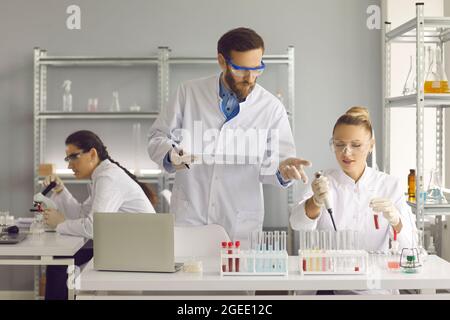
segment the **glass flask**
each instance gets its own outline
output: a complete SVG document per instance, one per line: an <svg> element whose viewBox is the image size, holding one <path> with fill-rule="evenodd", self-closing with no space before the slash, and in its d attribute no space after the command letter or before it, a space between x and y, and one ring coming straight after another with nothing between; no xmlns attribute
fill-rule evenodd
<svg viewBox="0 0 450 320"><path fill-rule="evenodd" d="M413 56L411 54L410 59L410 65L407 77L405 81L404 87L403 90L403 95L415 94L416 90L416 78L414 70L414 65L415 65Z"/></svg>
<svg viewBox="0 0 450 320"><path fill-rule="evenodd" d="M427 73L425 79L424 89L424 93L448 93L448 82L447 77L445 73L442 61L441 52L440 48L438 47L434 50L430 47L428 47L428 62Z"/></svg>
<svg viewBox="0 0 450 320"><path fill-rule="evenodd" d="M431 204L445 204L448 202L447 201L443 193L441 184L440 177L438 174L437 170L433 169L431 171L430 180L427 191L426 199L426 203Z"/></svg>

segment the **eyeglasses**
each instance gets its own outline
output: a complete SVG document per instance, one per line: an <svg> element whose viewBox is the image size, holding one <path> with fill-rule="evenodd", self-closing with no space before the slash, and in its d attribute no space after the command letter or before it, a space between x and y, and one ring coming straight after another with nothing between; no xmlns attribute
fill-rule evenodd
<svg viewBox="0 0 450 320"><path fill-rule="evenodd" d="M333 152L338 153L343 153L346 151L353 154L359 154L365 151L370 144L370 140L368 141L363 142L357 141L346 142L342 140L334 140L332 137L330 140L330 146Z"/></svg>
<svg viewBox="0 0 450 320"><path fill-rule="evenodd" d="M265 69L265 65L263 61L261 61L261 65L257 67L245 67L237 65L234 64L231 60L232 59L227 59L226 61L229 66L230 64L230 69L232 73L236 76L241 77L245 77L249 72L252 77L258 77L262 74Z"/></svg>
<svg viewBox="0 0 450 320"><path fill-rule="evenodd" d="M84 153L85 152L76 152L78 153L74 153L70 154L64 158L64 161L67 162L72 162L76 160L80 157L80 155Z"/></svg>

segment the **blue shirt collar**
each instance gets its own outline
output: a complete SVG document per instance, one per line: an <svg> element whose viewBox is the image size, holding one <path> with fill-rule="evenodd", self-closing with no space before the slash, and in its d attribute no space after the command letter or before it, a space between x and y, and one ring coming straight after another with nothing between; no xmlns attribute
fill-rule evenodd
<svg viewBox="0 0 450 320"><path fill-rule="evenodd" d="M225 95L231 95L235 97L235 94L229 89L225 86L223 78L223 73L222 73L219 78L219 92L220 98L222 98L223 99Z"/></svg>

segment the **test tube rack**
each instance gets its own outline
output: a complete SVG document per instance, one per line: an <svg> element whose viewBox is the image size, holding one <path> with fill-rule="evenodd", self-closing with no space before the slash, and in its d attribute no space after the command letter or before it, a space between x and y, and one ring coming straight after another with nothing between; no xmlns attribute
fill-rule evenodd
<svg viewBox="0 0 450 320"><path fill-rule="evenodd" d="M269 252L268 250L264 252L252 250L242 250L241 252L229 254L225 253L221 253L221 261L220 272L221 276L288 276L288 254L286 250ZM231 271L230 270L229 266L232 266ZM239 265L238 269L235 265Z"/></svg>
<svg viewBox="0 0 450 320"><path fill-rule="evenodd" d="M301 274L308 275L356 275L360 274L362 275L367 274L369 254L363 250L299 250L299 269Z"/></svg>

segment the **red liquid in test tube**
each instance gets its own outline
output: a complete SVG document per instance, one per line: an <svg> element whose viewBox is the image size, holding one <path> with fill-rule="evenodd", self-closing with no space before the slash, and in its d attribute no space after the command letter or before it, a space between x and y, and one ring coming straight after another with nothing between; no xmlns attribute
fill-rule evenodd
<svg viewBox="0 0 450 320"><path fill-rule="evenodd" d="M374 220L375 228L378 229L379 229L379 227L378 214L374 214Z"/></svg>
<svg viewBox="0 0 450 320"><path fill-rule="evenodd" d="M240 258L235 258L235 272L239 272L240 268ZM241 241L236 241L235 244L235 250L236 248L235 253L238 254L239 254L240 242Z"/></svg>
<svg viewBox="0 0 450 320"><path fill-rule="evenodd" d="M229 268L228 272L233 272L233 258L228 258L228 268ZM232 248L233 246L233 242L228 242L228 254L230 254L230 256L233 252Z"/></svg>
<svg viewBox="0 0 450 320"><path fill-rule="evenodd" d="M222 272L226 272L227 271L226 260L225 258L222 258L221 265L222 263ZM227 250L227 242L225 241L221 243L222 251L222 253L226 253L227 252L226 248Z"/></svg>

